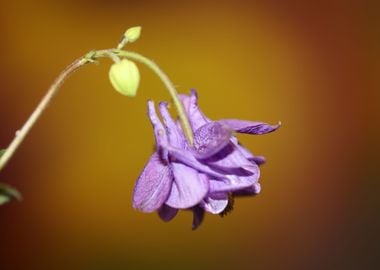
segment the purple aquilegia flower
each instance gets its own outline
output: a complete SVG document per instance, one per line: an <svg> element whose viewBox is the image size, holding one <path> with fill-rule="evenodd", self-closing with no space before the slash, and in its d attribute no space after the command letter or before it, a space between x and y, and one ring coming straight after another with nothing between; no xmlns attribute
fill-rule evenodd
<svg viewBox="0 0 380 270"><path fill-rule="evenodd" d="M161 102L158 107L164 124L162 124L156 112L153 101L148 101L148 114L154 129L156 144L156 149L138 179L134 189L133 200L133 207L143 212L152 212L157 210L162 220L169 221L176 216L178 209L190 209L194 212L193 225L193 230L201 224L205 211L214 214L221 214L228 210L233 196L246 195L254 195L260 192L260 186L258 182L260 173L258 165L265 162L264 158L252 155L249 151L239 144L237 138L233 136L233 132L252 134L263 134L271 132L277 129L279 125L272 126L264 123L229 119L212 121L205 116L198 107L196 91L192 91L190 95L179 95L194 133L194 146L189 145L178 121L174 121L168 112L167 103Z"/></svg>

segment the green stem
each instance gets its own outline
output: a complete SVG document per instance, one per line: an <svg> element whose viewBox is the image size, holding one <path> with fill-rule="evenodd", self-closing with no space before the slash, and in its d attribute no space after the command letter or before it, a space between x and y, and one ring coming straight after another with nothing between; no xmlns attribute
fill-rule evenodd
<svg viewBox="0 0 380 270"><path fill-rule="evenodd" d="M88 63L96 61L99 58L108 57L117 62L119 60L118 56L132 59L142 63L149 67L162 81L168 90L172 98L180 119L184 133L190 144L193 144L193 133L188 119L184 111L183 106L178 97L178 94L173 84L165 73L151 60L137 53L121 50L109 49L107 50L91 51L83 57L76 60L64 69L49 88L46 94L20 130L16 132L16 136L0 157L0 171L3 169L25 138L26 136L47 107L66 79L74 72L82 66Z"/></svg>
<svg viewBox="0 0 380 270"><path fill-rule="evenodd" d="M72 63L63 70L50 87L47 92L34 111L30 116L21 129L16 132L16 136L7 148L3 154L0 158L0 171L2 170L24 139L48 105L57 92L64 82L68 77L70 75L79 68L89 61L85 58L79 58Z"/></svg>

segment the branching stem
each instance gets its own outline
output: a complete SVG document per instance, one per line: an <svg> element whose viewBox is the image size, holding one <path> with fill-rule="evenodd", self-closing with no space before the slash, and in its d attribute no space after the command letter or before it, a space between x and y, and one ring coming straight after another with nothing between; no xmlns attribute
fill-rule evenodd
<svg viewBox="0 0 380 270"><path fill-rule="evenodd" d="M193 135L189 121L186 115L182 104L179 99L177 91L167 75L151 60L137 53L118 49L109 49L107 50L91 51L84 56L76 60L64 69L49 88L47 92L21 129L17 131L15 137L0 158L0 171L3 169L25 138L31 129L47 107L55 95L68 77L78 69L88 63L95 62L99 58L108 57L117 62L120 57L125 57L139 62L146 65L148 67L160 78L169 92L173 100L175 106L185 134L190 144L193 144Z"/></svg>

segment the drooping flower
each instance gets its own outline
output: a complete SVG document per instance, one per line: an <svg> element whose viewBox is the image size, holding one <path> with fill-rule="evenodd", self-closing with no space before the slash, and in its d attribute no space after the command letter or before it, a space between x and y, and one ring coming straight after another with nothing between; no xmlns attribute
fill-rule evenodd
<svg viewBox="0 0 380 270"><path fill-rule="evenodd" d="M251 134L265 134L276 130L280 125L270 125L260 122L255 122L232 119L225 119L217 121L213 121L207 118L198 107L197 94L193 89L190 95L179 95L194 133L194 145L189 145L178 121L174 121L168 112L167 103L161 102L158 107L163 120L163 124L159 119L152 101L148 101L148 115L153 127L156 141L156 149L137 180L134 190L133 199L133 207L143 212L149 212L158 211L159 216L165 221L169 221L174 218L179 209L188 209L193 211L193 229L197 228L202 222L205 212L216 214L222 214L230 208L234 196L247 195L254 195L260 192L259 175L260 177L259 165L266 161L263 157L255 156L242 146L232 132Z"/></svg>

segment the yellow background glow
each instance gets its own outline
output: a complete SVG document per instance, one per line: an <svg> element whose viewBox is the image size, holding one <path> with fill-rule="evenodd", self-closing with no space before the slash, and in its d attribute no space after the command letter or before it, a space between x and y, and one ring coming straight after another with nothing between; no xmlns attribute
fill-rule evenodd
<svg viewBox="0 0 380 270"><path fill-rule="evenodd" d="M242 143L256 154L263 155L268 159L261 172L262 193L254 198L236 200L235 210L225 218L207 215L203 225L195 232L191 231L191 214L183 211L170 223L164 223L154 214L143 214L132 210L131 199L134 183L153 149L153 135L146 113L146 99L168 100L169 96L159 80L145 67L140 65L141 82L137 98L124 97L112 89L107 76L111 62L105 58L99 65L89 65L75 73L66 83L1 175L0 180L17 187L25 199L0 208L0 269L79 269L83 270L154 269L373 269L380 265L375 244L379 242L378 219L379 199L375 195L379 185L375 170L379 162L377 141L379 137L379 88L376 84L375 56L377 48L375 3L361 2L322 1L317 3L298 1L53 1L15 1L2 1L0 5L1 62L0 79L0 146L5 147L33 110L57 74L74 59L93 49L115 47L126 28L136 25L143 26L141 38L127 49L140 52L160 65L176 85L179 92L188 92L190 88L198 89L201 109L212 119L237 118L277 123L280 119L284 126L277 132L263 136L239 136Z"/></svg>

